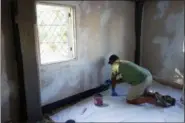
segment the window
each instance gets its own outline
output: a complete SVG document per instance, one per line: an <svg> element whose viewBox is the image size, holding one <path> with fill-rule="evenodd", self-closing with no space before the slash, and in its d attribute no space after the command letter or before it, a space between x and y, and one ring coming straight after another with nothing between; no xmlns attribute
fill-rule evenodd
<svg viewBox="0 0 185 123"><path fill-rule="evenodd" d="M75 42L74 15L74 11L72 7L57 5L45 4L37 3L36 6L37 23L38 35L40 56L40 60L41 64L47 64L65 61L71 60L75 58L76 56L75 51L76 47L75 46Z"/></svg>

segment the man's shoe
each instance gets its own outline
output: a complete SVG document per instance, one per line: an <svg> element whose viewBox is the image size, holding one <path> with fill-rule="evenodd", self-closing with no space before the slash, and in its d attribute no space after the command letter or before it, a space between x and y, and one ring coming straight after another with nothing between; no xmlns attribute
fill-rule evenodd
<svg viewBox="0 0 185 123"><path fill-rule="evenodd" d="M117 96L119 95L115 92L112 92L112 96Z"/></svg>

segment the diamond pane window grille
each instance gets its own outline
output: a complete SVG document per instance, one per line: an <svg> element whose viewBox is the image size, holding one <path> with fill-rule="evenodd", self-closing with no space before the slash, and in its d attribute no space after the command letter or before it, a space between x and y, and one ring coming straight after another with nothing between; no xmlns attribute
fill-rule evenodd
<svg viewBox="0 0 185 123"><path fill-rule="evenodd" d="M67 61L75 58L75 41L74 24L73 19L74 18L73 9L70 7L57 5L43 4L39 3L36 5L37 19L38 39L39 40L40 60L41 64L55 63L58 62Z"/></svg>

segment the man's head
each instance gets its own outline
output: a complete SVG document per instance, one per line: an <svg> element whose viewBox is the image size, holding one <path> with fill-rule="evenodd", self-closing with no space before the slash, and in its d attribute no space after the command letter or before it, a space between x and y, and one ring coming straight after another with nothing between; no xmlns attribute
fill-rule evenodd
<svg viewBox="0 0 185 123"><path fill-rule="evenodd" d="M119 57L116 55L114 54L109 57L109 62L107 63L111 65L117 60L119 60Z"/></svg>

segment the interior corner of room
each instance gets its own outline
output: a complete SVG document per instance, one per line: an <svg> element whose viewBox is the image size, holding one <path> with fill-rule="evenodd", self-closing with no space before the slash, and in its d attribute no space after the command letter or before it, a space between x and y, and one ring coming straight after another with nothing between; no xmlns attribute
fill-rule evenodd
<svg viewBox="0 0 185 123"><path fill-rule="evenodd" d="M106 95L106 100L110 103L114 103L117 107L122 106L119 98L114 102L109 94L109 87L103 84L106 80L110 79L111 72L108 63L108 57L112 54L116 54L122 59L131 61L149 70L153 74L153 79L159 88L163 90L168 89L174 90L176 98L180 101L180 96L184 96L184 1L151 1L141 0L135 1L131 0L123 1L64 1L6 0L2 0L1 3L1 94L1 123L9 122L26 121L34 122L42 120L45 115L50 115L62 110L65 111L69 110L71 111L78 110L76 106L82 106L83 108L76 112L77 115L84 108L82 105L86 105L91 103L91 96L97 93L102 93ZM171 116L182 115L174 109L169 111L171 114L166 113L165 117L169 118ZM85 118L89 121L98 122L98 117L93 116L97 121L82 116L78 121L86 121ZM65 118L57 114L56 116L61 117L56 121L65 122ZM101 115L103 118L116 116L109 112L108 116ZM124 104L122 108L126 110L128 104ZM156 112L160 109L150 111L158 116ZM64 105L72 108L63 110ZM176 118L168 121L173 122L180 117L175 117ZM120 122L123 120L119 117L115 120ZM164 121L160 119L153 119L153 121ZM94 109L90 112L88 108L86 113L92 113ZM128 112L133 111L131 106ZM131 120L125 119L124 122ZM125 84L123 88L127 87Z"/></svg>

